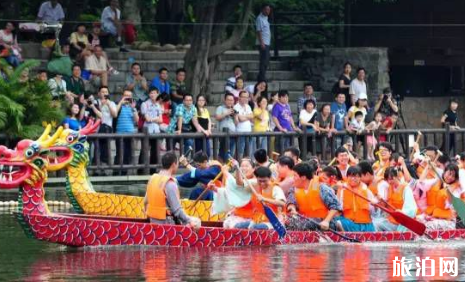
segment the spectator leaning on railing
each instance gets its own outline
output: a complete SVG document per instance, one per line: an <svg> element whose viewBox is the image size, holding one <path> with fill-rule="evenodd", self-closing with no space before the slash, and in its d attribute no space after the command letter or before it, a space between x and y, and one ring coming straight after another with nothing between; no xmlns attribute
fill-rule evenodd
<svg viewBox="0 0 465 282"><path fill-rule="evenodd" d="M289 95L287 90L280 90L278 94L278 101L273 108L272 113L272 117L274 122L276 126L275 131L286 133L287 132L291 132L295 131L298 132L302 131L295 125L290 107L288 102L289 100ZM286 148L290 146L292 137L284 136L280 138L279 137L281 144L278 141L278 145L282 146L282 148Z"/></svg>
<svg viewBox="0 0 465 282"><path fill-rule="evenodd" d="M263 96L258 96L257 101L257 105L253 111L254 118L254 122L253 131L256 132L266 132L270 131L270 114L267 107L268 103L267 98ZM265 135L261 137L258 137L258 149L263 149L268 150L268 139Z"/></svg>
<svg viewBox="0 0 465 282"><path fill-rule="evenodd" d="M157 99L159 95L158 89L152 89L149 94L149 99L141 104L141 113L144 118L144 128L146 128L148 134L153 134L160 133L160 125L162 122L162 118L163 110L159 103L157 103ZM157 143L155 139L150 139L150 164L154 164L158 163L158 149L156 145ZM141 152L139 160L139 163L143 163L142 158L143 154Z"/></svg>
<svg viewBox="0 0 465 282"><path fill-rule="evenodd" d="M193 98L192 94L186 93L184 96L183 104L179 105L176 109L175 115L172 119L169 127L167 132L176 133L177 135L181 135L181 133L190 133L201 132L208 136L208 132L199 125L197 118L197 110L193 103ZM193 138L185 138L183 144L184 142L184 154L189 150L189 147L193 147Z"/></svg>

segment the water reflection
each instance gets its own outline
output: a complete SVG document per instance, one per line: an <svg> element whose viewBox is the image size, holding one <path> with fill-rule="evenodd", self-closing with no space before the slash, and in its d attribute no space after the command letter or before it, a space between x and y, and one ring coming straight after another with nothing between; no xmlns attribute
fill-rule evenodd
<svg viewBox="0 0 465 282"><path fill-rule="evenodd" d="M0 278L9 281L74 281L78 280L119 281L232 281L384 281L391 280L404 281L400 278L393 279L392 260L396 257L405 257L415 260L416 255L422 258L428 257L439 260L441 256L459 256L459 263L465 260L465 242L430 243L426 242L403 243L329 244L296 246L225 248L171 248L137 247L108 247L73 249L27 239L12 215L0 215ZM465 280L464 274L459 272L459 278L439 277L439 265L436 265L436 280ZM410 280L416 280L414 270Z"/></svg>

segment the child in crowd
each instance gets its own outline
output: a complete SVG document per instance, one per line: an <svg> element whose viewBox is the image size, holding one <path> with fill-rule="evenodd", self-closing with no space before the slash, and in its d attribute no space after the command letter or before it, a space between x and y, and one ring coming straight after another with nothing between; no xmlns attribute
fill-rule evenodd
<svg viewBox="0 0 465 282"><path fill-rule="evenodd" d="M375 161L374 150L377 144L377 141L375 137L375 131L376 131L380 128L382 119L383 117L382 113L378 112L374 115L374 120L368 124L365 128L369 134L370 133L372 134L368 136L367 137L367 142L368 156L367 156L370 161Z"/></svg>
<svg viewBox="0 0 465 282"><path fill-rule="evenodd" d="M351 133L360 134L364 131L365 127L364 119L364 115L362 111L356 111L354 117L352 120L349 125L349 132Z"/></svg>
<svg viewBox="0 0 465 282"><path fill-rule="evenodd" d="M160 132L165 133L167 132L168 127L170 123L171 111L172 113L170 97L166 92L164 92L158 96L156 101L160 106L163 111L162 116L162 121L160 125L159 124L160 130ZM166 140L163 140L162 144L160 146L160 150L165 151L166 151Z"/></svg>

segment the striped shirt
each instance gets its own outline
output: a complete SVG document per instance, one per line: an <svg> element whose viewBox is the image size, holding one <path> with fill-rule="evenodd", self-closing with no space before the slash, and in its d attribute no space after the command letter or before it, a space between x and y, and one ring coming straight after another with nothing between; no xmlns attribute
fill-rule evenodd
<svg viewBox="0 0 465 282"><path fill-rule="evenodd" d="M128 105L122 105L120 112L117 119L116 132L117 133L135 133L136 129L134 121L134 113L132 107Z"/></svg>

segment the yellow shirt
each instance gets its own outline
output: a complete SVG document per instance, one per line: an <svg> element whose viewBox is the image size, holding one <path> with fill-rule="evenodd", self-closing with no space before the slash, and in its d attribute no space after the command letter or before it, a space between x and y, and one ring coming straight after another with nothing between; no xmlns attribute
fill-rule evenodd
<svg viewBox="0 0 465 282"><path fill-rule="evenodd" d="M86 46L90 44L89 43L88 38L86 34L79 35L77 32L73 32L70 37L70 43L73 44L78 44L76 43L81 42L85 44Z"/></svg>
<svg viewBox="0 0 465 282"><path fill-rule="evenodd" d="M253 131L256 132L265 132L269 130L269 126L270 118L269 112L266 110L265 109L263 119L260 119L261 116L263 112L264 111L260 108L256 107L253 112L254 118L254 124Z"/></svg>
<svg viewBox="0 0 465 282"><path fill-rule="evenodd" d="M199 118L210 119L210 115L208 109L205 108L199 112L198 110L197 113L196 117Z"/></svg>

